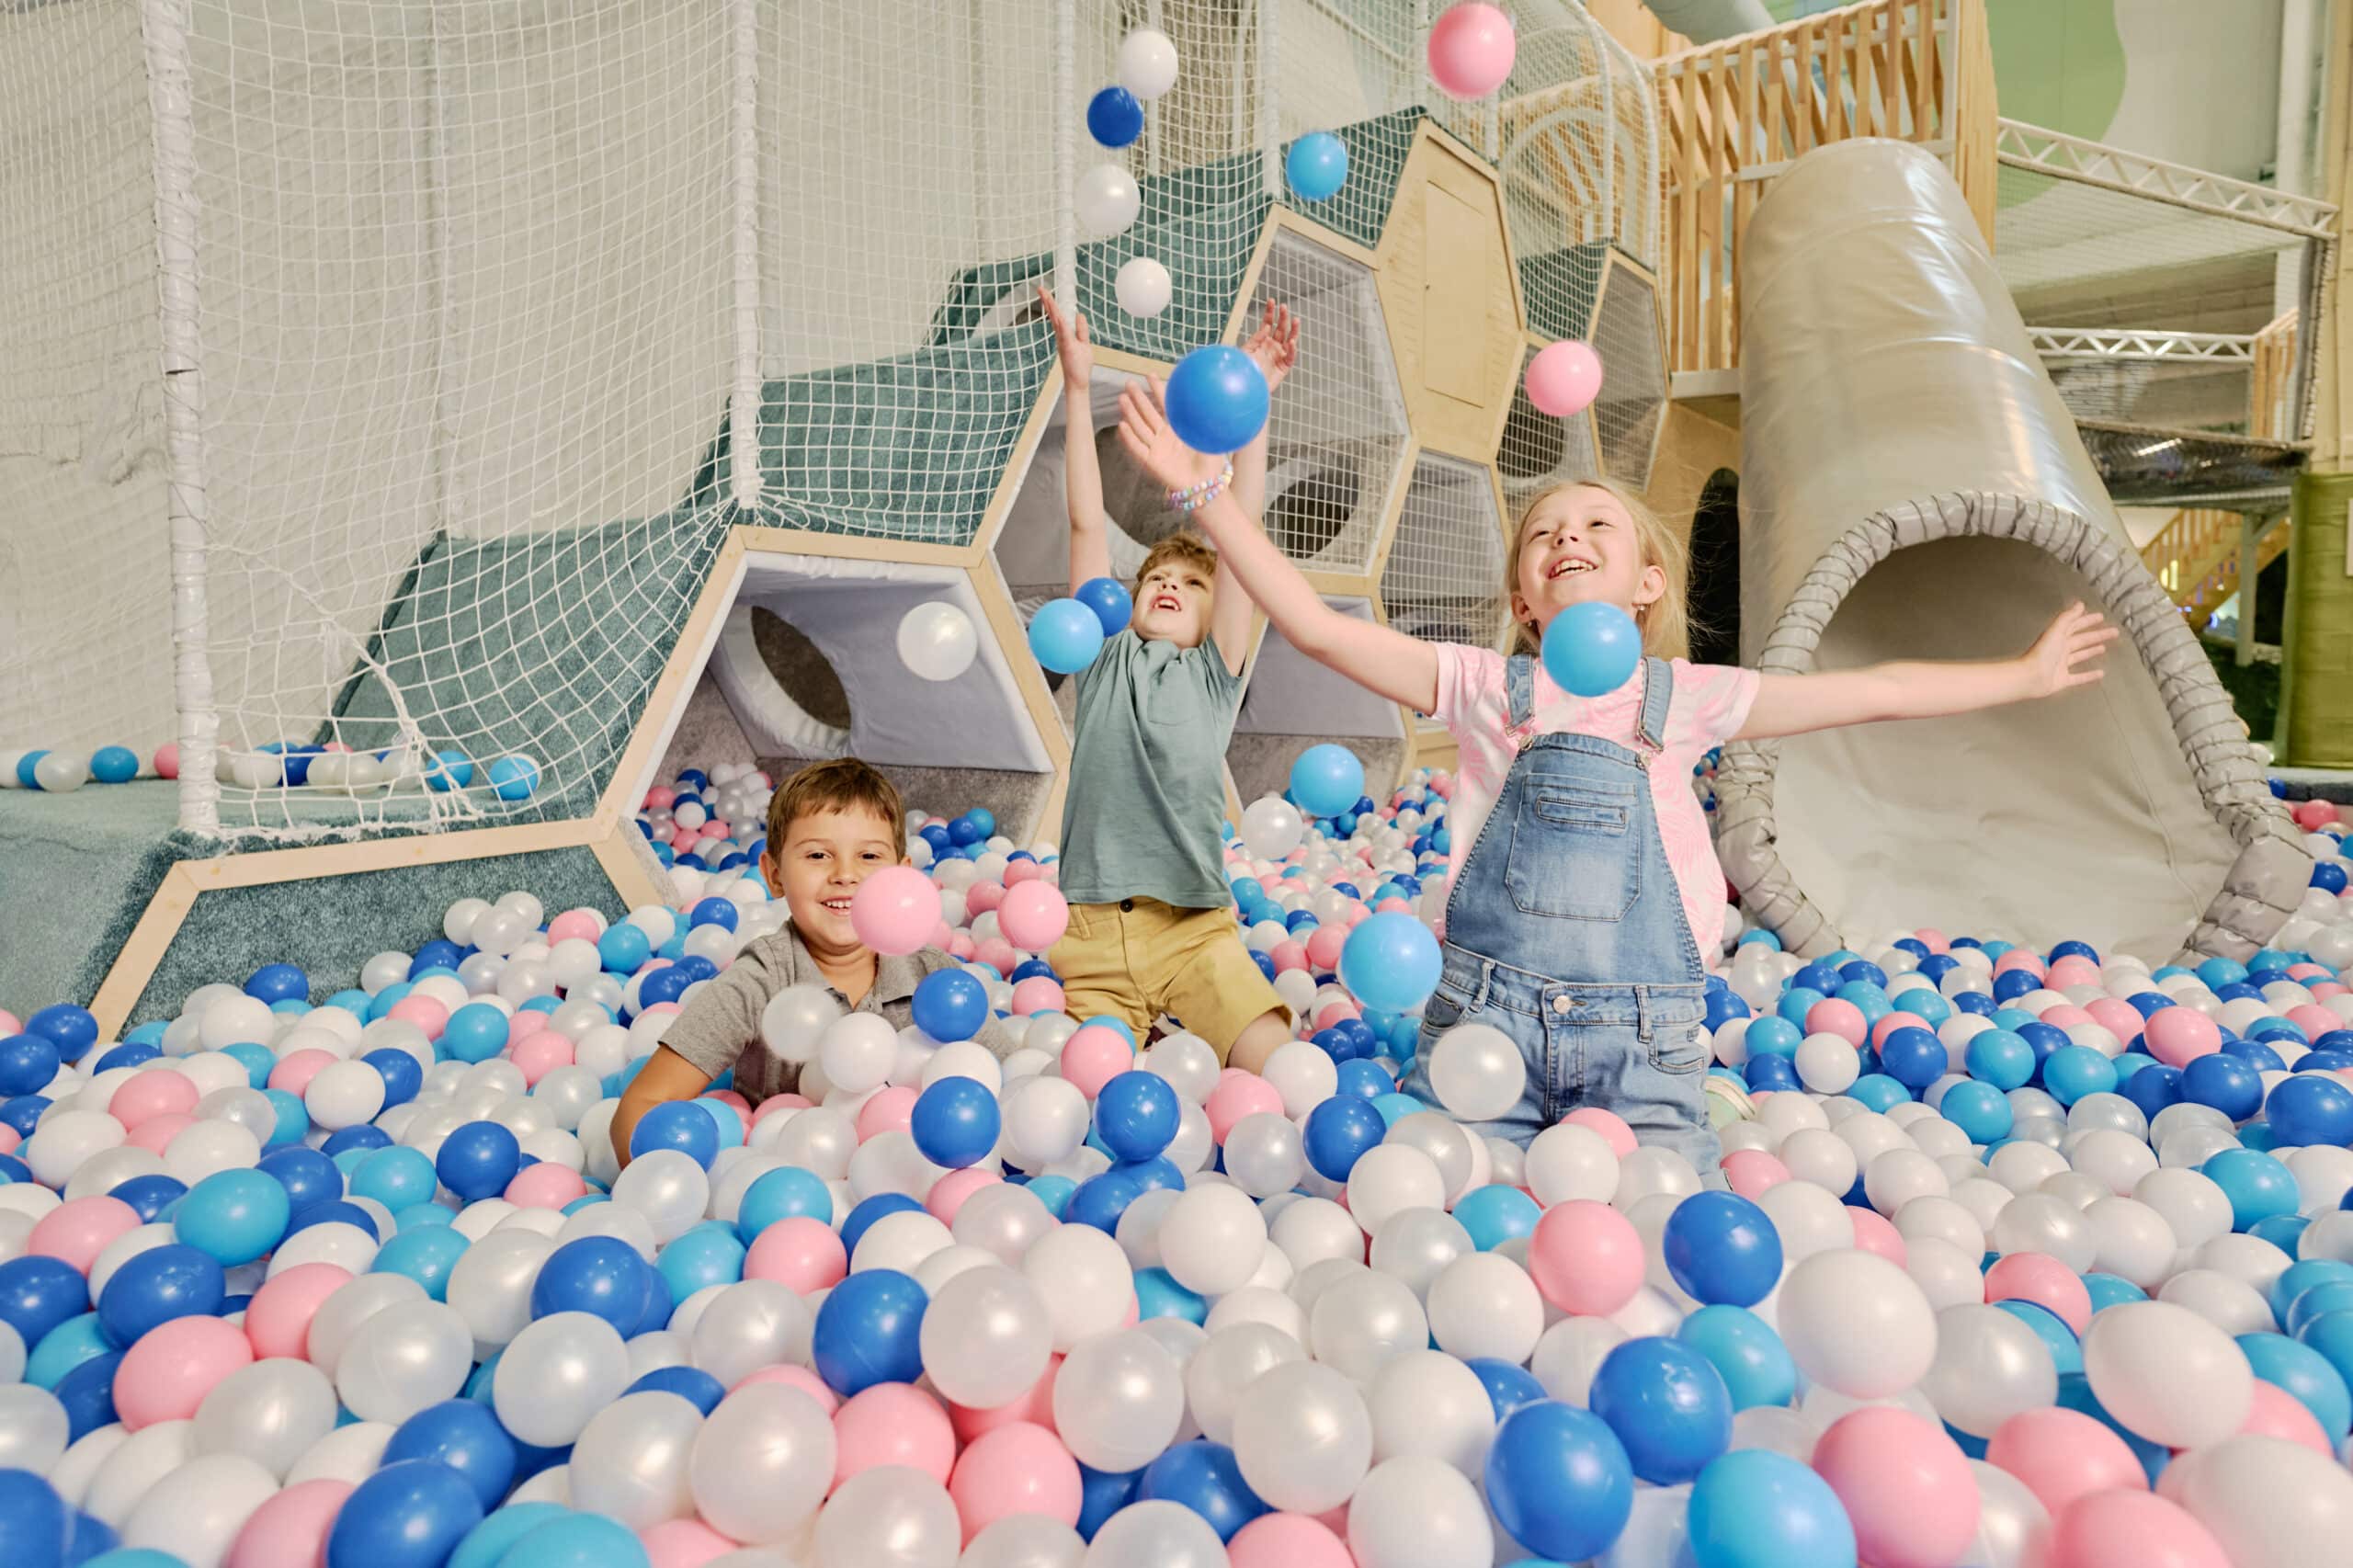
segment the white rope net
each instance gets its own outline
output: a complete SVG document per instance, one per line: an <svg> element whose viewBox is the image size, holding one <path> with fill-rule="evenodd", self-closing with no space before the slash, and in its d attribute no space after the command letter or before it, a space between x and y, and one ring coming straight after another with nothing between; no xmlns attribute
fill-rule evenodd
<svg viewBox="0 0 2353 1568"><path fill-rule="evenodd" d="M1284 187L1284 142L1312 129L1339 133L1351 153L1347 187L1301 212L1357 245L1376 244L1414 129L1427 113L1505 168L1516 232L1655 252L1656 153L1641 74L1569 0L1525 0L1521 66L1501 97L1454 105L1427 90L1421 46L1436 0L76 0L0 11L0 474L8 583L0 645L0 744L185 746L178 820L196 832L290 840L585 814L607 782L729 523L737 519L929 545L969 544L1016 454L1053 358L1031 293L1043 281L1088 312L1098 345L1164 364L1233 331L1248 266ZM1369 270L1338 250L1284 235L1257 286L1309 315L1308 358L1276 407L1270 524L1302 562L1363 572L1404 474L1406 417ZM1181 67L1126 148L1088 137L1087 100L1119 77L1120 40L1142 26L1166 34ZM1510 152L1506 100L1534 92L1602 108L1545 132L1601 182L1539 201L1549 169ZM1108 164L1135 183L1137 217L1116 234L1089 228L1089 171ZM1154 315L1121 308L1120 268L1142 256L1166 268L1169 303ZM474 765L471 787L437 790L440 753Z"/></svg>

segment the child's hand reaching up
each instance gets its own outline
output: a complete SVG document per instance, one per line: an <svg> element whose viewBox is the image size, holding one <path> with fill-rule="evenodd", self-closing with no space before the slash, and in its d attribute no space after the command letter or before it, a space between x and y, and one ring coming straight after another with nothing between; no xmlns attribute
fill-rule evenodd
<svg viewBox="0 0 2353 1568"><path fill-rule="evenodd" d="M1053 331L1066 391L1075 392L1089 387L1094 361L1087 324L1084 314L1074 309L1067 318L1063 314L1047 288L1040 283L1036 289L1041 308Z"/></svg>
<svg viewBox="0 0 2353 1568"><path fill-rule="evenodd" d="M2040 698L2102 680L2106 672L2097 664L2120 629L2105 621L2101 614L2076 601L2057 616L2021 659L2029 698Z"/></svg>
<svg viewBox="0 0 2353 1568"><path fill-rule="evenodd" d="M1169 425L1165 409L1165 384L1155 378L1144 385L1131 382L1121 391L1120 437L1123 448L1144 472L1171 491L1187 488L1216 476L1227 464L1224 456L1199 454L1186 446Z"/></svg>
<svg viewBox="0 0 2353 1568"><path fill-rule="evenodd" d="M1278 390L1296 364L1301 327L1300 320L1282 304L1268 301L1256 328L1241 347L1258 364L1267 380L1270 393Z"/></svg>

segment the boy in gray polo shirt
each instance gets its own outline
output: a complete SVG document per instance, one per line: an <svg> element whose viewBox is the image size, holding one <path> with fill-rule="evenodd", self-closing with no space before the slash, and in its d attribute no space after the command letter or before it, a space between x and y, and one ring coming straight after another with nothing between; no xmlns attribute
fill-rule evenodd
<svg viewBox="0 0 2353 1568"><path fill-rule="evenodd" d="M1119 1016L1142 1041L1156 1016L1166 1014L1211 1043L1223 1062L1256 1072L1293 1034L1290 1013L1243 944L1223 869L1219 826L1224 813L1222 759L1240 704L1255 607L1199 535L1177 531L1154 545L1138 573L1131 619L1077 676L1073 756L1061 838L1061 887L1072 908L1068 932L1050 955L1072 1017ZM1055 331L1064 381L1070 588L1112 573L1089 392L1093 358L1083 315L1063 315L1042 287L1039 297ZM1298 325L1281 307L1274 307L1245 346L1276 388L1295 360ZM1264 431L1211 486L1232 485L1246 508L1261 507L1267 463ZM1187 510L1203 496L1170 497Z"/></svg>
<svg viewBox="0 0 2353 1568"><path fill-rule="evenodd" d="M849 922L849 900L866 875L904 858L904 815L898 790L880 771L853 757L805 767L786 782L771 801L761 870L771 892L788 903L791 921L779 931L748 944L722 974L705 983L665 1029L655 1051L627 1087L612 1121L612 1146L623 1165L638 1119L658 1104L694 1097L732 1066L735 1089L753 1104L796 1089L801 1067L772 1053L761 1038L760 1018L770 999L789 985L824 986L845 1011L879 1014L898 1029L911 1026L914 991L925 977L955 962L934 947L906 956L879 955L859 942ZM1001 1060L1015 1047L994 1017L973 1038Z"/></svg>

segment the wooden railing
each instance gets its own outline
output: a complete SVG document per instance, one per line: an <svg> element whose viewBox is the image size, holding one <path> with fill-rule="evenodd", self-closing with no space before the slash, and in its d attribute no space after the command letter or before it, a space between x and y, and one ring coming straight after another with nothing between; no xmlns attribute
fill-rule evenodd
<svg viewBox="0 0 2353 1568"><path fill-rule="evenodd" d="M1950 165L1990 245L1995 201L1995 92L1983 0L1867 0L1859 4L1667 57L1658 62L1670 368L1677 371L1730 370L1739 364L1738 281L1741 244L1755 208L1772 180L1797 158L1824 143L1859 137L1888 137L1927 145Z"/></svg>
<svg viewBox="0 0 2353 1568"><path fill-rule="evenodd" d="M2299 312L2291 309L2273 320L2256 335L2253 347L2248 434L2260 438L2287 441L2301 440L2305 433L2302 428L2288 428L2291 421L2290 403L2292 380L2297 358Z"/></svg>
<svg viewBox="0 0 2353 1568"><path fill-rule="evenodd" d="M2245 515L2236 511L2198 509L2179 511L2140 551L2144 563L2192 621L2200 625L2238 586ZM2264 533L2257 546L2256 570L2268 565L2290 546L2290 529L2276 525Z"/></svg>

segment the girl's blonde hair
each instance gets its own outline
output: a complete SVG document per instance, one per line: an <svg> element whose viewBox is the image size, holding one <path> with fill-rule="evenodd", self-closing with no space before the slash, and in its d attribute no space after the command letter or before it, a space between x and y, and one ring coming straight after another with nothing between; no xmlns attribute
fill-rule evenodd
<svg viewBox="0 0 2353 1568"><path fill-rule="evenodd" d="M1588 479L1557 484L1536 495L1519 514L1506 562L1504 586L1506 607L1518 590L1518 573L1528 522L1540 506L1559 494L1580 489L1597 490L1619 502L1633 525L1644 566L1657 566L1665 580L1660 598L1633 609L1647 655L1669 659L1688 657L1690 631L1688 603L1688 554L1687 541L1654 512L1633 491L1608 479ZM1536 653L1540 647L1540 633L1533 621L1515 621L1514 653Z"/></svg>

